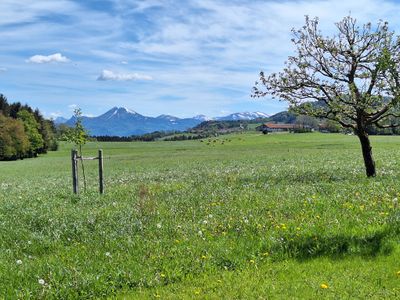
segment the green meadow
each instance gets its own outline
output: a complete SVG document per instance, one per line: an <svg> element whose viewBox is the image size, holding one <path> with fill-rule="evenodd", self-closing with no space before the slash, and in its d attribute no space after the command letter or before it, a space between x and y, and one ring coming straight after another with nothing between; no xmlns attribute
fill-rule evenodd
<svg viewBox="0 0 400 300"><path fill-rule="evenodd" d="M104 150L105 195L98 195L97 161L85 161L88 188L78 196L72 195L70 151L72 145L62 144L59 151L31 159L0 163L0 299L85 299L89 298L148 299L400 299L400 213L398 204L400 197L400 136L375 136L371 138L379 176L375 178L366 178L358 137L338 134L265 134L247 133L194 141L171 142L89 143L83 148L86 156L95 156L99 148Z"/></svg>

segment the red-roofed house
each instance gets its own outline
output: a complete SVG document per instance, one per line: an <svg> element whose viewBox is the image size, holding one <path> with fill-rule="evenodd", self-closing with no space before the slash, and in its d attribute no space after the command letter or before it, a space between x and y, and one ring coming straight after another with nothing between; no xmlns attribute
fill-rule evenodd
<svg viewBox="0 0 400 300"><path fill-rule="evenodd" d="M287 131L288 132L292 132L296 129L300 129L304 127L303 126L299 124L288 124L270 123L266 123L259 126L255 129L262 131L265 134L271 132L283 132Z"/></svg>

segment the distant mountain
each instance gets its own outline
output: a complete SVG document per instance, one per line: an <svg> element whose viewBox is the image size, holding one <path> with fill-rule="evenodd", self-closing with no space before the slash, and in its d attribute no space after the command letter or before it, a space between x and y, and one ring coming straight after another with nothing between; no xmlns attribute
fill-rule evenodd
<svg viewBox="0 0 400 300"><path fill-rule="evenodd" d="M203 122L204 121L208 121L213 119L211 118L210 118L204 115L198 115L192 118L198 120L199 120Z"/></svg>
<svg viewBox="0 0 400 300"><path fill-rule="evenodd" d="M269 116L270 115L260 112L245 112L241 113L236 113L228 115L228 116L214 118L217 120L223 121L227 121L234 120L232 121L241 120L251 120L259 118L268 118Z"/></svg>
<svg viewBox="0 0 400 300"><path fill-rule="evenodd" d="M213 120L203 115L199 115L191 118L180 118L169 115L161 115L157 117L150 117L144 116L132 110L122 107L114 107L102 115L95 117L82 116L82 123L85 129L89 131L90 135L97 136L105 135L114 136L123 136L140 135L156 131L184 131L197 125L204 121ZM217 120L249 120L257 118L266 118L268 115L258 112L251 113L246 112L244 113L238 113L223 117L215 118ZM63 122L59 122L56 124L64 123L70 126L74 125L75 121L74 116L68 120Z"/></svg>
<svg viewBox="0 0 400 300"><path fill-rule="evenodd" d="M67 119L62 117L58 117L53 120L54 124L56 124L56 125L65 123L69 120Z"/></svg>

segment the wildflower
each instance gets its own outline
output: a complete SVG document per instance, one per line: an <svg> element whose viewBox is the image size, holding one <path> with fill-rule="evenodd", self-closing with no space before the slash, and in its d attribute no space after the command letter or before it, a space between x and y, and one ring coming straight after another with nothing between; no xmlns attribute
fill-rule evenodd
<svg viewBox="0 0 400 300"><path fill-rule="evenodd" d="M199 237L200 236L204 235L203 234L203 233L200 229L198 232Z"/></svg>
<svg viewBox="0 0 400 300"><path fill-rule="evenodd" d="M323 283L320 285L320 288L324 289L328 289L329 287L327 284Z"/></svg>
<svg viewBox="0 0 400 300"><path fill-rule="evenodd" d="M396 274L398 276L400 276L400 271L397 271Z"/></svg>
<svg viewBox="0 0 400 300"><path fill-rule="evenodd" d="M255 262L252 258L249 262L252 264L256 263Z"/></svg>
<svg viewBox="0 0 400 300"><path fill-rule="evenodd" d="M38 282L40 285L44 285L45 283L44 279L39 279Z"/></svg>
<svg viewBox="0 0 400 300"><path fill-rule="evenodd" d="M204 255L201 256L202 259L206 259L207 257Z"/></svg>
<svg viewBox="0 0 400 300"><path fill-rule="evenodd" d="M207 224L209 222L207 220L203 220L203 224Z"/></svg>
<svg viewBox="0 0 400 300"><path fill-rule="evenodd" d="M110 257L111 257L111 256L110 252L106 252L105 255L105 256Z"/></svg>
<svg viewBox="0 0 400 300"><path fill-rule="evenodd" d="M17 265L21 265L22 264L22 260L17 260L16 263Z"/></svg>
<svg viewBox="0 0 400 300"><path fill-rule="evenodd" d="M162 273L161 272L160 277L165 278L166 276L166 275Z"/></svg>
<svg viewBox="0 0 400 300"><path fill-rule="evenodd" d="M163 227L162 226L161 223L157 223L156 227L159 228Z"/></svg>
<svg viewBox="0 0 400 300"><path fill-rule="evenodd" d="M200 294L200 290L198 290L194 291L195 296L196 295L199 295Z"/></svg>

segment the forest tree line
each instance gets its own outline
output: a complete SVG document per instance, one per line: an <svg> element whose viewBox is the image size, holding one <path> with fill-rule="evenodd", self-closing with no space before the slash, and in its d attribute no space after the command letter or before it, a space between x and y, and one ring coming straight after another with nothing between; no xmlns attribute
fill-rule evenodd
<svg viewBox="0 0 400 300"><path fill-rule="evenodd" d="M56 135L56 129L52 120L45 119L38 109L33 109L29 106L25 104L24 105L19 102L9 103L7 99L4 95L0 94L0 160L12 160L21 159L29 157L35 157L39 154L57 150L58 146Z"/></svg>

